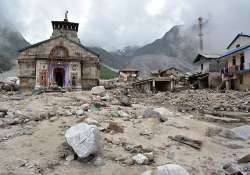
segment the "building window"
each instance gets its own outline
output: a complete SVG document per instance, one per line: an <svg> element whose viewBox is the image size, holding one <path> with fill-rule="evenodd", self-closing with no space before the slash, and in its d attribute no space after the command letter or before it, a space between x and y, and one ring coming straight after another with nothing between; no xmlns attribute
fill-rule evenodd
<svg viewBox="0 0 250 175"><path fill-rule="evenodd" d="M233 66L235 66L236 65L236 61L235 56L232 61Z"/></svg>
<svg viewBox="0 0 250 175"><path fill-rule="evenodd" d="M240 84L243 84L243 79L244 81L243 75L240 75Z"/></svg>
<svg viewBox="0 0 250 175"><path fill-rule="evenodd" d="M201 64L201 70L203 70L203 64Z"/></svg>
<svg viewBox="0 0 250 175"><path fill-rule="evenodd" d="M240 63L240 70L244 70L244 65L245 61L244 54L241 54Z"/></svg>
<svg viewBox="0 0 250 175"><path fill-rule="evenodd" d="M240 44L238 44L237 43L236 48L239 48L240 46Z"/></svg>

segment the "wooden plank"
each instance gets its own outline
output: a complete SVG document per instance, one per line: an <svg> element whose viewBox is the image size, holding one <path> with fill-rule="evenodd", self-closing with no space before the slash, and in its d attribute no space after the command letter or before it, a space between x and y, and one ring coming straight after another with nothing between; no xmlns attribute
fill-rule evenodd
<svg viewBox="0 0 250 175"><path fill-rule="evenodd" d="M176 136L169 136L168 138L170 139L178 142L189 146L195 149L200 150L202 146L202 141L191 139L184 136L178 135Z"/></svg>

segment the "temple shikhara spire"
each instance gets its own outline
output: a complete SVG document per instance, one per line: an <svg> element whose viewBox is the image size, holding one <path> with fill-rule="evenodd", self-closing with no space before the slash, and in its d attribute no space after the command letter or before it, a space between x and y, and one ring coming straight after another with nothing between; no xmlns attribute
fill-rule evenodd
<svg viewBox="0 0 250 175"><path fill-rule="evenodd" d="M68 22L68 14L69 12L68 9L65 13L65 17L64 21Z"/></svg>

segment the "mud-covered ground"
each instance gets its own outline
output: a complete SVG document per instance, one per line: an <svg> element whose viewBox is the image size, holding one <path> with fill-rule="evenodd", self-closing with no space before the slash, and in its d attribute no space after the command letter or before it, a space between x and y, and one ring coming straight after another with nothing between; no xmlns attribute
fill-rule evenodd
<svg viewBox="0 0 250 175"><path fill-rule="evenodd" d="M162 93L153 95L137 94L131 93L129 96L132 104L131 108L120 104L120 98L122 95L121 89L117 89L106 91L103 97L96 95L92 95L90 91L58 93L46 93L38 95L33 95L30 93L6 93L2 92L0 95L0 109L8 109L7 115L0 119L0 175L32 175L44 174L53 175L80 175L84 174L88 175L108 175L112 174L117 175L138 175L145 171L161 165L172 163L178 164L184 167L191 175L224 175L222 167L227 163L233 162L249 153L250 147L250 140L244 140L230 139L221 135L217 132L218 128L222 130L248 124L228 119L226 124L222 121L206 119L213 116L202 114L193 110L179 110L183 105L178 105L183 97L183 93ZM92 119L97 121L97 125L100 131L103 148L98 156L101 160L101 164L96 163L95 157L83 160L68 160L65 148L65 140L64 135L66 130L71 126L77 123L86 121L88 119ZM180 135L193 139L202 141L201 151L169 139L168 136L175 136ZM142 118L144 111L150 107L157 108L161 108L168 120L164 122L160 122L157 118ZM139 152L142 153L148 152L153 153L154 157L152 161L146 165L136 165L130 159ZM123 130L123 132L118 132L107 130L108 125L111 121L116 122ZM217 92L207 92L207 98L215 96ZM192 99L187 103L192 104L199 108L198 104ZM87 110L82 113L83 106L90 106ZM194 94L201 94L204 92L198 91ZM179 101L175 103L173 99L177 99Z"/></svg>

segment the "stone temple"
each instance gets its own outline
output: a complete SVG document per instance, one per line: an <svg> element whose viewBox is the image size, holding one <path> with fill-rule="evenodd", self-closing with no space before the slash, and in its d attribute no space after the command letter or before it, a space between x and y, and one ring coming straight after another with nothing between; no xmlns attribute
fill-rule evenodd
<svg viewBox="0 0 250 175"><path fill-rule="evenodd" d="M73 89L88 89L99 84L100 64L100 60L99 55L89 49L81 44L77 34L79 25L78 23L69 22L67 16L67 12L66 12L64 21L52 21L53 32L51 37L47 40L29 46L19 51L18 60L18 76L20 79L20 84L21 88L34 88L55 86L56 85L62 87L69 87Z"/></svg>

